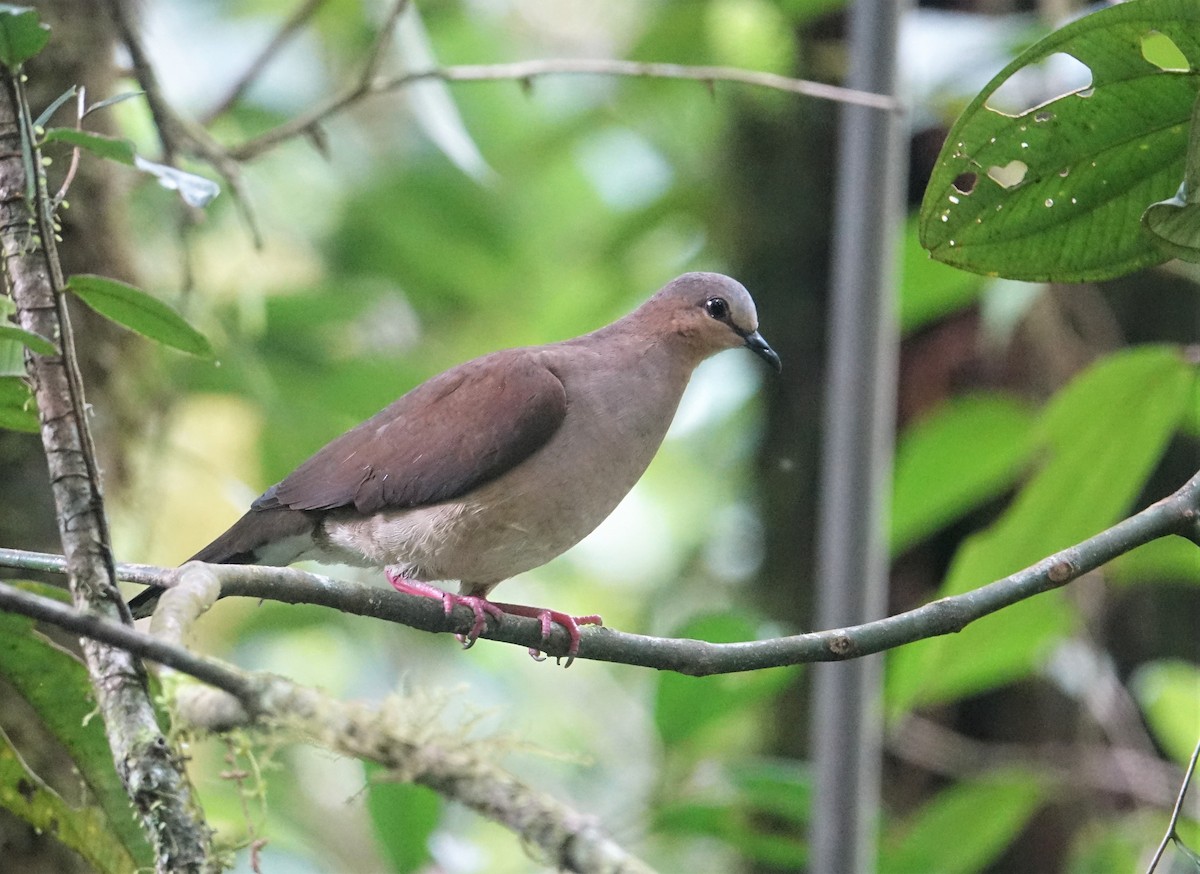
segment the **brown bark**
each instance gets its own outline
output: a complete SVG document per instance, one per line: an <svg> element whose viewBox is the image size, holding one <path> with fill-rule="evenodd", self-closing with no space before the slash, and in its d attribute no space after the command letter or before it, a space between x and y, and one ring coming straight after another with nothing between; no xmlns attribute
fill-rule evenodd
<svg viewBox="0 0 1200 874"><path fill-rule="evenodd" d="M44 179L36 181L38 191L32 204L28 198L20 128L28 123L18 79L7 74L0 89L0 248L4 256L6 281L22 327L54 341L63 353L52 356L26 355L34 387L60 536L67 561L71 592L76 606L113 620L129 621L128 612L118 594L100 486L100 480L63 293L63 279L50 218L43 209ZM208 863L209 833L194 805L181 762L162 736L148 695L143 666L127 652L85 640L82 649L119 773L155 845L159 871L203 871Z"/></svg>

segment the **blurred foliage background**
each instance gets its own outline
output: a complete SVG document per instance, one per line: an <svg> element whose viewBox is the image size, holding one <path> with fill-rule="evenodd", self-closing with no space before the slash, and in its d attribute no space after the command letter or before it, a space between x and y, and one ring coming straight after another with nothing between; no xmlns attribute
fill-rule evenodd
<svg viewBox="0 0 1200 874"><path fill-rule="evenodd" d="M176 565L225 528L255 496L323 444L425 378L485 350L576 336L624 314L672 276L692 268L730 272L756 294L764 333L785 360L777 380L746 355L720 355L699 371L658 460L613 517L569 555L504 585L504 599L602 615L610 626L650 634L741 640L809 629L835 107L812 99L722 84L551 75L528 83L423 84L364 101L323 125L324 147L296 138L244 165L245 187L264 243L258 248L228 190L200 215L143 177L102 166L108 209L97 219L78 216L103 195L76 188L63 248L82 270L129 278L178 307L213 340L217 361L193 359L96 328L85 341L119 559ZM1195 268L1173 264L1103 284L1064 286L986 280L928 261L912 224L894 229L903 247L900 311L904 329L893 515L893 611L1000 576L1104 527L1183 483L1200 455L1200 402L1177 346L1200 342ZM888 661L888 727L880 871L1132 871L1157 844L1200 725L1200 561L1183 540L1157 542L1086 578L945 638L893 652ZM804 670L697 679L583 662L565 672L488 641L463 654L453 640L313 608L225 601L202 622L201 649L351 698L412 691L450 731L468 721L512 770L580 809L665 872L802 871L809 804ZM522 872L539 867L507 833L419 788L372 780L361 764L307 748L205 740L189 748L205 809L245 871L256 838L266 872ZM382 73L445 64L588 56L735 66L833 82L845 73L842 7L836 0L616 0L602 4L545 0L430 0L408 22ZM912 121L911 203L916 206L947 127L961 108L1021 48L1048 31L1055 11L1003 0L961 0L923 8L907 22L901 56ZM203 118L298 3L275 0L159 0L141 8L142 37L168 97L184 115ZM329 0L243 97L211 125L221 142L238 143L299 113L352 80L377 33L381 2ZM75 35L89 4L42 3L57 49L81 60L46 59L44 76L117 92L130 84L99 78L113 47L102 25ZM13 434L4 436L4 477L23 498L2 539L27 549L53 545L48 503ZM144 102L113 106L111 123L150 156L160 148ZM235 765L261 774L261 783L231 779Z"/></svg>

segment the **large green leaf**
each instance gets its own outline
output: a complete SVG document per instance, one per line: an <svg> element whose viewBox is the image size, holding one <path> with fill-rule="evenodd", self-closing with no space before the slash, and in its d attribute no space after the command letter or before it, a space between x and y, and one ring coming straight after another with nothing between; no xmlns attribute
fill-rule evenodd
<svg viewBox="0 0 1200 874"><path fill-rule="evenodd" d="M1036 774L1013 770L957 784L943 791L887 836L881 849L879 871L883 874L914 874L918 872L936 872L940 874L969 874L986 869L1020 831L1046 797L1042 782Z"/></svg>
<svg viewBox="0 0 1200 874"><path fill-rule="evenodd" d="M792 673L781 669L749 673L695 677L668 672L659 674L654 714L655 721L662 743L669 746L692 741L701 736L724 730L736 733L745 718L753 715L754 705L765 701L791 679ZM715 613L692 620L672 636L718 642L733 642L755 639L757 630L745 616L733 613Z"/></svg>
<svg viewBox="0 0 1200 874"><path fill-rule="evenodd" d="M1039 445L1047 459L995 525L969 539L957 553L938 596L956 595L1013 572L1104 529L1128 511L1193 399L1197 370L1176 347L1154 346L1129 349L1102 361L1080 375L1053 399L1041 416ZM1073 628L1073 613L1060 592L1052 592L1012 606L971 624L958 635L944 636L906 646L889 654L888 683L889 708L896 714L918 703L947 700L1030 675L1054 644Z"/></svg>
<svg viewBox="0 0 1200 874"><path fill-rule="evenodd" d="M418 785L387 780L385 770L368 762L367 773L377 778L371 781L366 792L366 804L378 844L391 865L391 870L399 874L425 870L430 861L428 841L440 821L442 806L439 796L431 790Z"/></svg>
<svg viewBox="0 0 1200 874"><path fill-rule="evenodd" d="M1131 686L1155 737L1169 755L1182 766L1188 762L1200 735L1200 667L1188 662L1177 660L1146 663L1139 667L1132 680Z"/></svg>
<svg viewBox="0 0 1200 874"><path fill-rule="evenodd" d="M137 868L137 864L111 831L111 825L100 810L94 807L74 808L27 768L5 734L0 730L0 805L42 832L51 834L64 844L79 853L95 870L104 874L127 874Z"/></svg>
<svg viewBox="0 0 1200 874"><path fill-rule="evenodd" d="M41 22L37 11L30 7L7 4L0 4L0 63L11 70L15 69L26 61L39 53L48 41L50 36L49 27Z"/></svg>
<svg viewBox="0 0 1200 874"><path fill-rule="evenodd" d="M721 840L746 858L789 870L803 868L808 852L802 833L810 815L812 789L810 775L804 767L793 761L738 758L728 764L713 785L696 797L661 804L656 811L655 829L666 833L709 836Z"/></svg>
<svg viewBox="0 0 1200 874"><path fill-rule="evenodd" d="M130 802L115 771L101 720L94 717L92 692L86 669L77 658L37 633L32 620L14 614L0 612L0 675L35 710L49 734L65 748L96 804L79 815L73 826L101 856L125 859L122 864L102 870L130 871L132 858L145 867L152 864L152 851L134 820ZM65 597L63 590L35 583L20 583L22 587L48 597ZM85 851L70 841L70 834L59 832L60 839L77 850ZM64 803L55 796L45 804Z"/></svg>
<svg viewBox="0 0 1200 874"><path fill-rule="evenodd" d="M894 555L968 512L1013 487L1034 450L1032 413L1023 405L1008 397L980 395L958 398L929 417L909 427L901 437L896 454L891 521L891 547Z"/></svg>
<svg viewBox="0 0 1200 874"><path fill-rule="evenodd" d="M1112 277L1167 259L1140 228L1140 217L1150 204L1173 196L1183 180L1191 112L1200 84L1200 5L1193 0L1138 0L1098 10L1050 35L1019 56L976 97L951 129L925 194L921 210L921 243L939 260L976 272L1028 280L1081 281ZM998 89L1018 72L1066 54L1090 68L1092 83L1013 116L989 105ZM1174 56L1186 58L1178 70Z"/></svg>
<svg viewBox="0 0 1200 874"><path fill-rule="evenodd" d="M980 296L986 281L978 276L949 266L931 258L920 244L918 222L915 217L906 223L902 241L902 248L899 311L901 331L907 335L942 317L971 304Z"/></svg>
<svg viewBox="0 0 1200 874"><path fill-rule="evenodd" d="M86 304L100 314L152 340L197 356L212 357L213 353L207 339L190 325L170 306L131 285L105 277L83 274L70 277L68 288Z"/></svg>

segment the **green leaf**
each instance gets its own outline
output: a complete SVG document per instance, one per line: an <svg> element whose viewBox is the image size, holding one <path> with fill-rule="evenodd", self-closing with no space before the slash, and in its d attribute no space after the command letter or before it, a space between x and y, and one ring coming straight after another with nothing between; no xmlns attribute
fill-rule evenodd
<svg viewBox="0 0 1200 874"><path fill-rule="evenodd" d="M100 157L118 162L130 166L134 165L135 152L133 144L127 140L70 128L53 128L46 131L44 137L44 143L63 142L87 150Z"/></svg>
<svg viewBox="0 0 1200 874"><path fill-rule="evenodd" d="M953 560L938 597L959 594L1002 577L1103 530L1128 512L1195 396L1196 369L1176 347L1152 346L1130 349L1107 358L1080 374L1049 403L1039 422L1039 450L1047 458L995 525L967 540ZM971 624L958 634L918 642L889 653L887 687L890 712L895 716L919 702L945 701L1028 676L1075 623L1074 614L1059 590L1021 602Z"/></svg>
<svg viewBox="0 0 1200 874"><path fill-rule="evenodd" d="M27 433L39 433L40 425L36 410L36 404L29 388L20 377L0 377L0 428Z"/></svg>
<svg viewBox="0 0 1200 874"><path fill-rule="evenodd" d="M49 833L81 856L97 871L103 874L127 874L139 867L110 831L110 825L99 809L91 807L75 809L28 769L4 732L0 730L0 805L41 832Z"/></svg>
<svg viewBox="0 0 1200 874"><path fill-rule="evenodd" d="M1158 661L1144 664L1138 668L1132 679L1131 686L1149 725L1155 737L1170 757L1180 765L1186 766L1197 742L1200 731L1200 668L1186 661Z"/></svg>
<svg viewBox="0 0 1200 874"><path fill-rule="evenodd" d="M1108 576L1114 583L1126 585L1165 583L1189 583L1200 587L1200 562L1198 558L1196 545L1182 537L1166 537L1147 543L1115 559L1108 569Z"/></svg>
<svg viewBox="0 0 1200 874"><path fill-rule="evenodd" d="M802 833L811 811L812 781L807 768L799 762L779 759L737 759L726 764L704 796L660 804L656 812L656 826L660 831L688 835L703 835L718 838L748 858L791 870L803 868L808 849L803 839L793 836Z"/></svg>
<svg viewBox="0 0 1200 874"><path fill-rule="evenodd" d="M959 784L944 790L886 837L881 849L879 871L883 874L912 874L916 872L937 872L941 874L969 874L986 869L1021 830L1045 799L1046 793L1037 774L1014 770Z"/></svg>
<svg viewBox="0 0 1200 874"><path fill-rule="evenodd" d="M1004 69L972 102L951 129L927 188L920 215L922 244L939 260L975 272L1036 281L1087 281L1117 276L1167 259L1140 228L1140 217L1149 204L1172 196L1184 176L1190 117L1200 84L1200 5L1191 0L1138 0L1101 9L1070 24L1037 43ZM1077 89L1012 117L988 104L1000 87L1016 73L1066 54L1090 68L1091 87ZM1190 61L1186 71L1164 66L1164 39Z"/></svg>
<svg viewBox="0 0 1200 874"><path fill-rule="evenodd" d="M132 807L115 771L101 719L95 717L90 683L86 670L76 657L37 634L33 620L13 614L0 612L0 675L36 712L47 730L66 750L95 801L95 807L79 814L87 843L94 846L94 852L125 860L121 864L105 866L103 870L128 871L135 867L131 859L146 867L152 865L152 852L132 816ZM22 588L46 597L65 598L63 589L35 583L19 583ZM59 838L85 855L85 851L60 832Z"/></svg>
<svg viewBox="0 0 1200 874"><path fill-rule="evenodd" d="M190 354L208 358L213 357L212 349L206 338L192 327L171 307L137 288L119 281L99 276L83 274L70 277L67 288L96 312L152 340Z"/></svg>
<svg viewBox="0 0 1200 874"><path fill-rule="evenodd" d="M43 127L59 108L68 100L75 96L78 89L74 86L70 86L67 90L52 102L34 121L33 126L35 129Z"/></svg>
<svg viewBox="0 0 1200 874"><path fill-rule="evenodd" d="M84 117L101 109L106 108L133 98L142 96L146 93L140 89L136 91L124 92L99 101L86 108L83 114Z"/></svg>
<svg viewBox="0 0 1200 874"><path fill-rule="evenodd" d="M40 335L12 325L0 324L0 341L12 341L25 346L40 355L59 355L59 349L53 342Z"/></svg>
<svg viewBox="0 0 1200 874"><path fill-rule="evenodd" d="M1168 255L1188 261L1200 261L1200 99L1194 105L1190 128L1186 171L1184 180L1175 196L1148 207L1141 219L1142 225L1155 245Z"/></svg>
<svg viewBox="0 0 1200 874"><path fill-rule="evenodd" d="M30 7L7 4L0 4L0 63L10 70L14 70L27 60L38 54L47 43L50 35L49 27L40 21L37 11Z"/></svg>
<svg viewBox="0 0 1200 874"><path fill-rule="evenodd" d="M791 671L771 670L750 673L695 677L665 672L659 676L654 711L655 724L663 744L669 747L694 740L705 733L724 731L733 735L744 730L743 720L753 717L753 707L777 693L794 675ZM692 620L671 636L718 642L732 642L756 639L756 630L750 620L738 613L715 613Z"/></svg>
<svg viewBox="0 0 1200 874"><path fill-rule="evenodd" d="M976 508L1012 488L1034 452L1033 415L1018 401L998 395L977 395L956 399L937 412L907 428L899 442L896 455L891 520L891 547L894 555Z"/></svg>
<svg viewBox="0 0 1200 874"><path fill-rule="evenodd" d="M442 804L438 794L422 786L387 780L385 769L365 762L368 775L373 777L366 792L366 805L382 855L391 863L391 871L403 874L424 870L431 860L428 842L441 819Z"/></svg>
<svg viewBox="0 0 1200 874"><path fill-rule="evenodd" d="M906 222L902 245L899 315L902 332L907 335L938 319L973 303L982 293L984 280L973 274L949 266L931 258L920 244L917 221L915 217Z"/></svg>

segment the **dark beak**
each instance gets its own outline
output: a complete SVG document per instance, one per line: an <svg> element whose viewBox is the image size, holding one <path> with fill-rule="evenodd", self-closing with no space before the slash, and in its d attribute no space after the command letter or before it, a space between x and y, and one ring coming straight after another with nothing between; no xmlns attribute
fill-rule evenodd
<svg viewBox="0 0 1200 874"><path fill-rule="evenodd" d="M744 345L769 363L777 373L782 371L781 359L757 330L745 335Z"/></svg>

